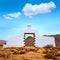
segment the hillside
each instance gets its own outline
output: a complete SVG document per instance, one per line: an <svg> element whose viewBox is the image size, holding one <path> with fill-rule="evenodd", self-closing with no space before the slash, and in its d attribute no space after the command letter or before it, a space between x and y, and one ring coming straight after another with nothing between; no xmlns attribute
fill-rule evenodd
<svg viewBox="0 0 60 60"><path fill-rule="evenodd" d="M59 59L60 60L60 48L59 47L45 46L44 48L34 47L12 47L4 48L0 48L0 60L58 60Z"/></svg>

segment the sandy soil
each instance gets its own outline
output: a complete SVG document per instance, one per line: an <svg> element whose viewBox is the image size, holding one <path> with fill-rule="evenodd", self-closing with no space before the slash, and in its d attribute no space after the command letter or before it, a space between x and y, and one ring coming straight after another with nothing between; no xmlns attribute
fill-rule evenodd
<svg viewBox="0 0 60 60"><path fill-rule="evenodd" d="M42 48L36 47L9 47L7 48L0 48L0 60L60 60L60 48L58 47L52 48L54 47L46 47Z"/></svg>

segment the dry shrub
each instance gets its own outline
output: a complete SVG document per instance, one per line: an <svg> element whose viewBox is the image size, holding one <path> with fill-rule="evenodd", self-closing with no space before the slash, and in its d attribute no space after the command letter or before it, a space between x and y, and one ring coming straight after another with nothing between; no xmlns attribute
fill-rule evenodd
<svg viewBox="0 0 60 60"><path fill-rule="evenodd" d="M25 54L27 52L25 50L21 50L20 53L21 54Z"/></svg>
<svg viewBox="0 0 60 60"><path fill-rule="evenodd" d="M7 51L0 51L0 57L7 59L10 58L11 54L11 52Z"/></svg>
<svg viewBox="0 0 60 60"><path fill-rule="evenodd" d="M27 52L24 50L19 50L21 51L16 51L12 53L16 55L17 54L25 54Z"/></svg>
<svg viewBox="0 0 60 60"><path fill-rule="evenodd" d="M53 49L54 48L53 45L47 45L42 48L48 48L49 50L49 48Z"/></svg>
<svg viewBox="0 0 60 60"><path fill-rule="evenodd" d="M58 60L56 56L52 55L51 53L47 53L44 57L49 59Z"/></svg>

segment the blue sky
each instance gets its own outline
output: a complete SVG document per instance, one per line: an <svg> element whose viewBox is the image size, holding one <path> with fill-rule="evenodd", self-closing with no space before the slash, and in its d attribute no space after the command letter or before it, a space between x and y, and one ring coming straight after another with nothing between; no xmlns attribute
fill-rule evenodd
<svg viewBox="0 0 60 60"><path fill-rule="evenodd" d="M31 26L36 29L40 35L55 34L60 34L60 1L58 0L0 0L0 40L3 39L7 39L12 36L16 36L20 35L21 32L20 31L25 28L27 28L25 27L29 24L33 25Z"/></svg>

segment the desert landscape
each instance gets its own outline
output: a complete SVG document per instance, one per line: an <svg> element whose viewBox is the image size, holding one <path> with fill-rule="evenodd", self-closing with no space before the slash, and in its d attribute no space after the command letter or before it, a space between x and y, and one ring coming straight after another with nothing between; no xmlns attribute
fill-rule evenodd
<svg viewBox="0 0 60 60"><path fill-rule="evenodd" d="M0 60L60 60L60 27L59 29L60 25L60 0L0 0Z"/></svg>
<svg viewBox="0 0 60 60"><path fill-rule="evenodd" d="M42 48L38 47L30 47L26 46L22 47L10 47L4 48L0 48L0 60L60 60L60 47L54 47L50 45L48 45Z"/></svg>
<svg viewBox="0 0 60 60"><path fill-rule="evenodd" d="M25 46L17 47L12 47L14 46L10 47L5 47L4 49L3 45L6 44L6 41L2 40L4 41L0 40L0 60L60 60L60 47L59 43L60 43L59 41L60 37L59 39L60 35L44 35L47 36L51 36L55 37L55 42L56 46L55 47L52 45L47 45L43 47L38 47L34 46L34 41L35 41L33 37L29 36L24 40L25 44L24 42Z"/></svg>

